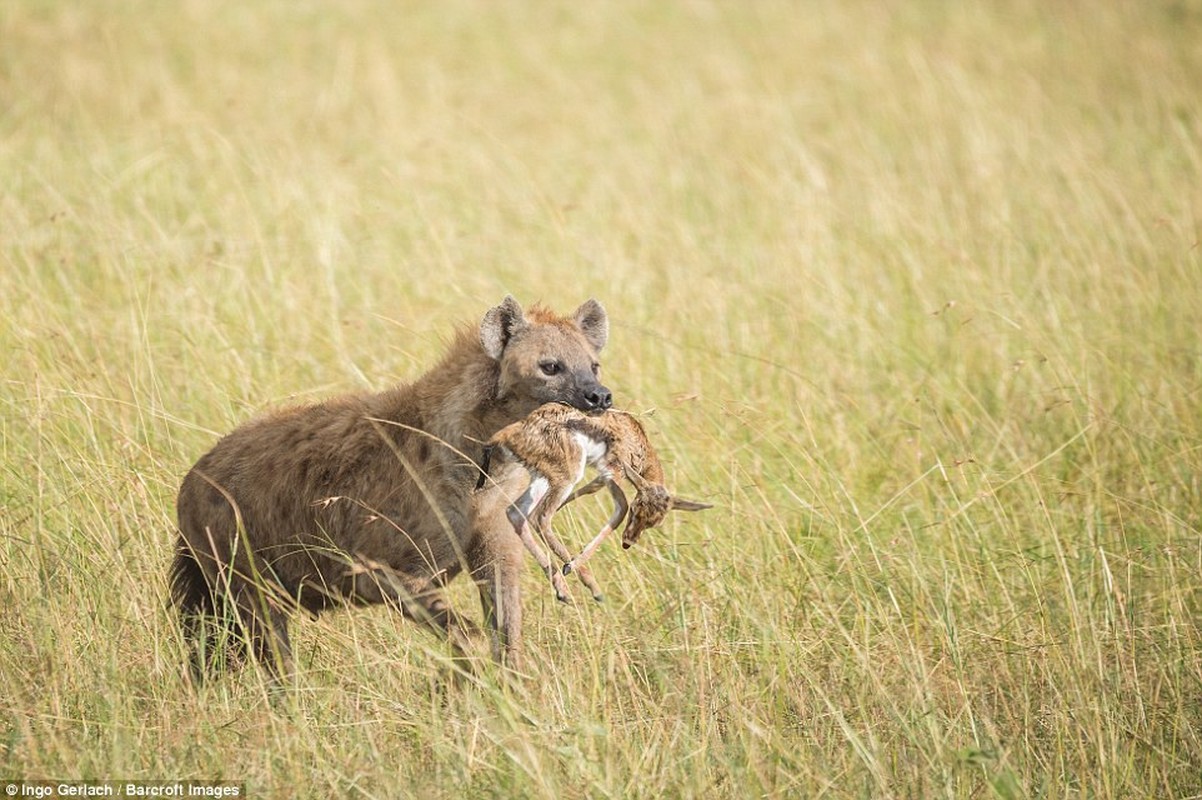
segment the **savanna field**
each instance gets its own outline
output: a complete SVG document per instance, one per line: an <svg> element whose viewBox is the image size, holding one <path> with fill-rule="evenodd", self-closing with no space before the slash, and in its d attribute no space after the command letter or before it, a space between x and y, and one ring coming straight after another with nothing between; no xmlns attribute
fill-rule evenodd
<svg viewBox="0 0 1202 800"><path fill-rule="evenodd" d="M722 797L1198 798L1202 788L1202 3L1192 0L1011 2L349 3L199 0L77 3L24 0L0 4L0 780L235 780L253 797L590 798ZM609 541L591 562L608 600L559 605L531 560L525 576L526 675L513 680L489 665L483 639L477 680L448 690L446 646L384 607L294 621L297 676L282 702L252 669L193 689L184 678L185 649L167 601L177 488L189 465L235 425L269 409L407 380L432 367L459 325L472 325L507 293L568 313L589 296L603 301L613 324L603 374L620 407L639 413L665 460L670 487L716 507L670 518L628 552ZM609 513L599 498L574 504L556 519L563 539L579 547ZM452 583L452 605L479 620L475 588Z"/></svg>

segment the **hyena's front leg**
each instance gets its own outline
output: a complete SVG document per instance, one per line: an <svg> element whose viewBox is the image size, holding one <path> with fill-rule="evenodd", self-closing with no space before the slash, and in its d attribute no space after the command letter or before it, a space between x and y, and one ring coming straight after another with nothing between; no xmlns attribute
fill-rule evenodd
<svg viewBox="0 0 1202 800"><path fill-rule="evenodd" d="M522 666L522 614L521 579L527 556L525 546L514 533L514 527L507 511L511 503L510 498L526 486L516 486L519 479L513 471L497 485L474 494L470 502L471 536L467 558L477 585L484 619L490 634L492 658L512 670L520 671Z"/></svg>

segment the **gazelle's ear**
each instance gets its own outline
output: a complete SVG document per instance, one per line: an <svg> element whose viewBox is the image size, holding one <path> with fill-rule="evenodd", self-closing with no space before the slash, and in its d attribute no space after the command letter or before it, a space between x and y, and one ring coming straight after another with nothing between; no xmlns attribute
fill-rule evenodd
<svg viewBox="0 0 1202 800"><path fill-rule="evenodd" d="M690 511L698 511L708 509L713 507L713 505L675 497L671 501L671 510Z"/></svg>
<svg viewBox="0 0 1202 800"><path fill-rule="evenodd" d="M512 296L507 295L499 306L489 309L483 318L479 331L479 338L486 353L494 360L499 360L504 349L514 334L527 324L522 307Z"/></svg>

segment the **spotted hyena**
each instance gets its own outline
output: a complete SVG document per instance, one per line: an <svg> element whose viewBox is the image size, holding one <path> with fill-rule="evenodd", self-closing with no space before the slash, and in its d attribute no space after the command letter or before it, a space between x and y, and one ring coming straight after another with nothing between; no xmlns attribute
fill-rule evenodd
<svg viewBox="0 0 1202 800"><path fill-rule="evenodd" d="M508 296L487 312L476 329L462 329L439 364L416 380L376 393L355 394L267 414L234 430L197 461L182 482L177 501L179 534L171 576L172 591L198 680L215 667L214 653L224 651L228 663L239 663L247 651L275 677L291 669L288 618L296 609L314 613L336 606L387 603L448 637L458 653L470 624L452 612L441 597L442 585L465 570L478 585L485 618L493 633L493 657L514 665L520 652L522 546L505 514L506 502L494 510L469 503L485 441L504 426L521 419L546 402L560 402L588 412L610 407L612 394L600 381L598 356L608 338L608 315L599 303L591 299L567 317L538 306L525 310ZM223 649L214 645L221 636L229 642Z"/></svg>

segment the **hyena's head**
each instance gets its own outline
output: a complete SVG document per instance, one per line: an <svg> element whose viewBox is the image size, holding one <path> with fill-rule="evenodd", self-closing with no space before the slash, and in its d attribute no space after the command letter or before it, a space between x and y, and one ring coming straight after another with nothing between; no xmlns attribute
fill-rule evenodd
<svg viewBox="0 0 1202 800"><path fill-rule="evenodd" d="M586 301L570 316L564 318L536 305L526 313L513 297L507 296L501 304L487 312L480 326L480 340L487 354L499 363L500 370L498 399L510 402L523 410L523 415L544 403L555 402L563 403L584 411L602 411L612 406L612 393L600 381L600 365L598 357L608 338L608 320L604 308L595 300Z"/></svg>

